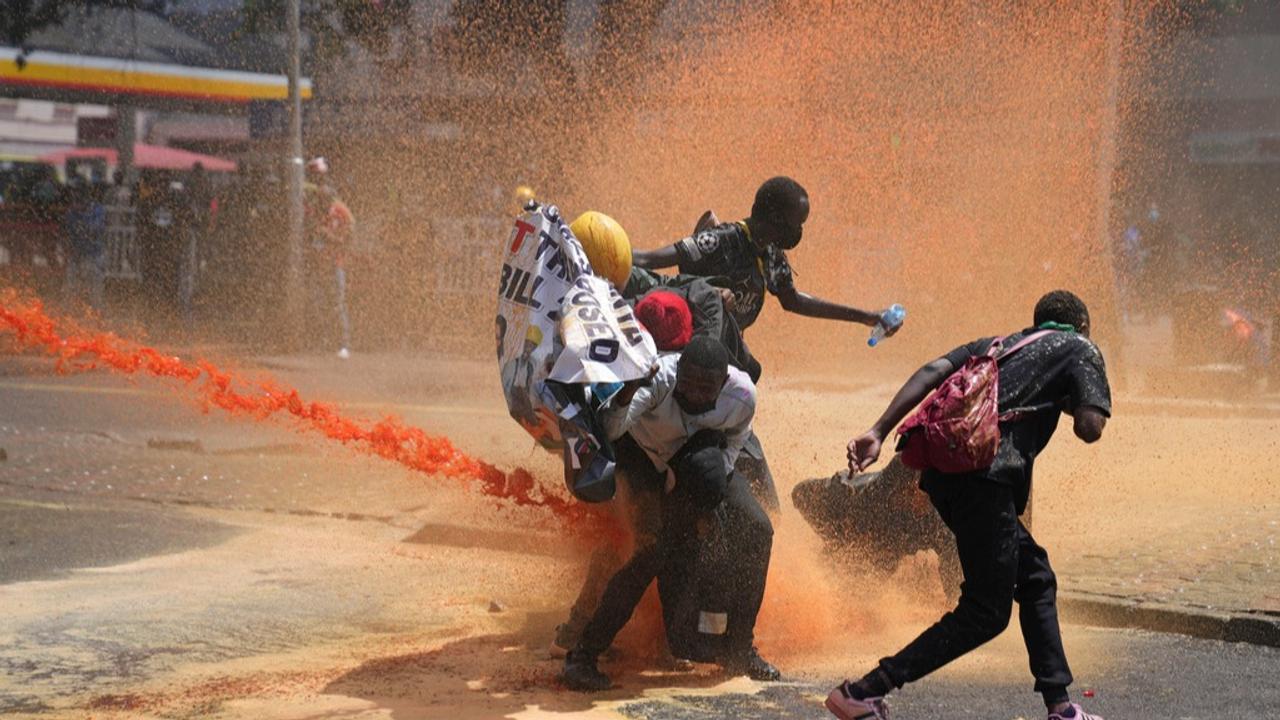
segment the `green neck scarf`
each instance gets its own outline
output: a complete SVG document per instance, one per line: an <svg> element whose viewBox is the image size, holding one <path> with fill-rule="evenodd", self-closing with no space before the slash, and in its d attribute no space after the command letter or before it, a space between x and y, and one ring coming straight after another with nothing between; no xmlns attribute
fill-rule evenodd
<svg viewBox="0 0 1280 720"><path fill-rule="evenodd" d="M1071 333L1075 333L1076 329L1073 325L1054 322L1052 321L1046 321L1038 326L1039 329L1044 330L1053 330Z"/></svg>

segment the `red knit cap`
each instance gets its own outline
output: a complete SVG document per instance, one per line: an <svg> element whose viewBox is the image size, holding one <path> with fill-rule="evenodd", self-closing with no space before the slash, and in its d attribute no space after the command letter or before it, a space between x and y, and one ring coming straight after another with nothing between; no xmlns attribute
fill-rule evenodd
<svg viewBox="0 0 1280 720"><path fill-rule="evenodd" d="M639 321L652 336L658 349L662 351L682 350L692 337L692 319L690 310L685 300L677 294L667 291L653 291L646 296L636 305L635 313Z"/></svg>

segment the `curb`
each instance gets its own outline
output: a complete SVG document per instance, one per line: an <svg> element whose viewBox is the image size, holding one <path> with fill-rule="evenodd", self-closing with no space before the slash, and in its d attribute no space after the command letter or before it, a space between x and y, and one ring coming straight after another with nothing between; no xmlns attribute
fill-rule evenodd
<svg viewBox="0 0 1280 720"><path fill-rule="evenodd" d="M1271 647L1280 647L1280 615L1264 612L1229 612L1075 593L1062 593L1057 603L1065 621L1104 627L1133 628L1157 632L1175 633L1197 638L1246 643Z"/></svg>

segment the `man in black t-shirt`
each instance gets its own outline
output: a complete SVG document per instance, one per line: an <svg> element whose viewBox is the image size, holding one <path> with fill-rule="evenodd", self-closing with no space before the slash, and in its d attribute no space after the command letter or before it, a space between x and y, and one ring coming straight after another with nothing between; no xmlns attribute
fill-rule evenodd
<svg viewBox="0 0 1280 720"><path fill-rule="evenodd" d="M1004 339L1007 348L1036 330L1054 330L1000 361L998 402L1001 414L1022 411L1000 425L1001 438L995 461L989 469L954 476L926 469L919 483L954 536L964 580L958 606L895 655L881 660L878 667L856 681L846 681L830 693L825 706L842 720L887 718L883 697L889 691L919 679L999 635L1008 624L1015 600L1037 692L1041 693L1051 720L1099 720L1071 702L1066 688L1073 682L1062 645L1056 607L1056 579L1045 552L1018 519L1028 499L1034 460L1051 439L1062 411L1073 416L1073 432L1088 444L1100 439L1111 409L1110 392L1102 356L1090 339L1088 308L1075 294L1060 290L1043 296L1035 307L1034 326ZM994 338L984 338L960 347L921 368L907 381L872 428L849 443L850 470L861 471L877 460L885 437L909 412L970 357L987 352Z"/></svg>

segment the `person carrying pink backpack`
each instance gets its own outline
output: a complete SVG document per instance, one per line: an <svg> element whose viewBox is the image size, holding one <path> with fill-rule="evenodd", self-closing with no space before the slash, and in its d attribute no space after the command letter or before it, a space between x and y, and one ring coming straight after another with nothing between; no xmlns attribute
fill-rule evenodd
<svg viewBox="0 0 1280 720"><path fill-rule="evenodd" d="M857 680L844 682L830 693L824 705L840 720L884 720L889 717L884 697L891 691L918 680L998 636L1008 626L1014 602L1019 604L1019 619L1037 692L1042 695L1050 720L1102 720L1071 702L1067 687L1074 681L1063 648L1056 606L1057 581L1047 556L1018 517L1026 509L1035 459L1052 438L1062 412L1072 416L1074 434L1088 444L1100 439L1112 406L1102 353L1089 339L1089 310L1071 291L1059 290L1043 295L1034 309L1034 326L1002 338L984 338L965 344L917 370L898 392L872 428L848 443L850 471L859 472L876 462L887 435L923 400L920 410L899 429L903 462L922 469L920 485L954 536L964 578L957 606L905 647Z"/></svg>

